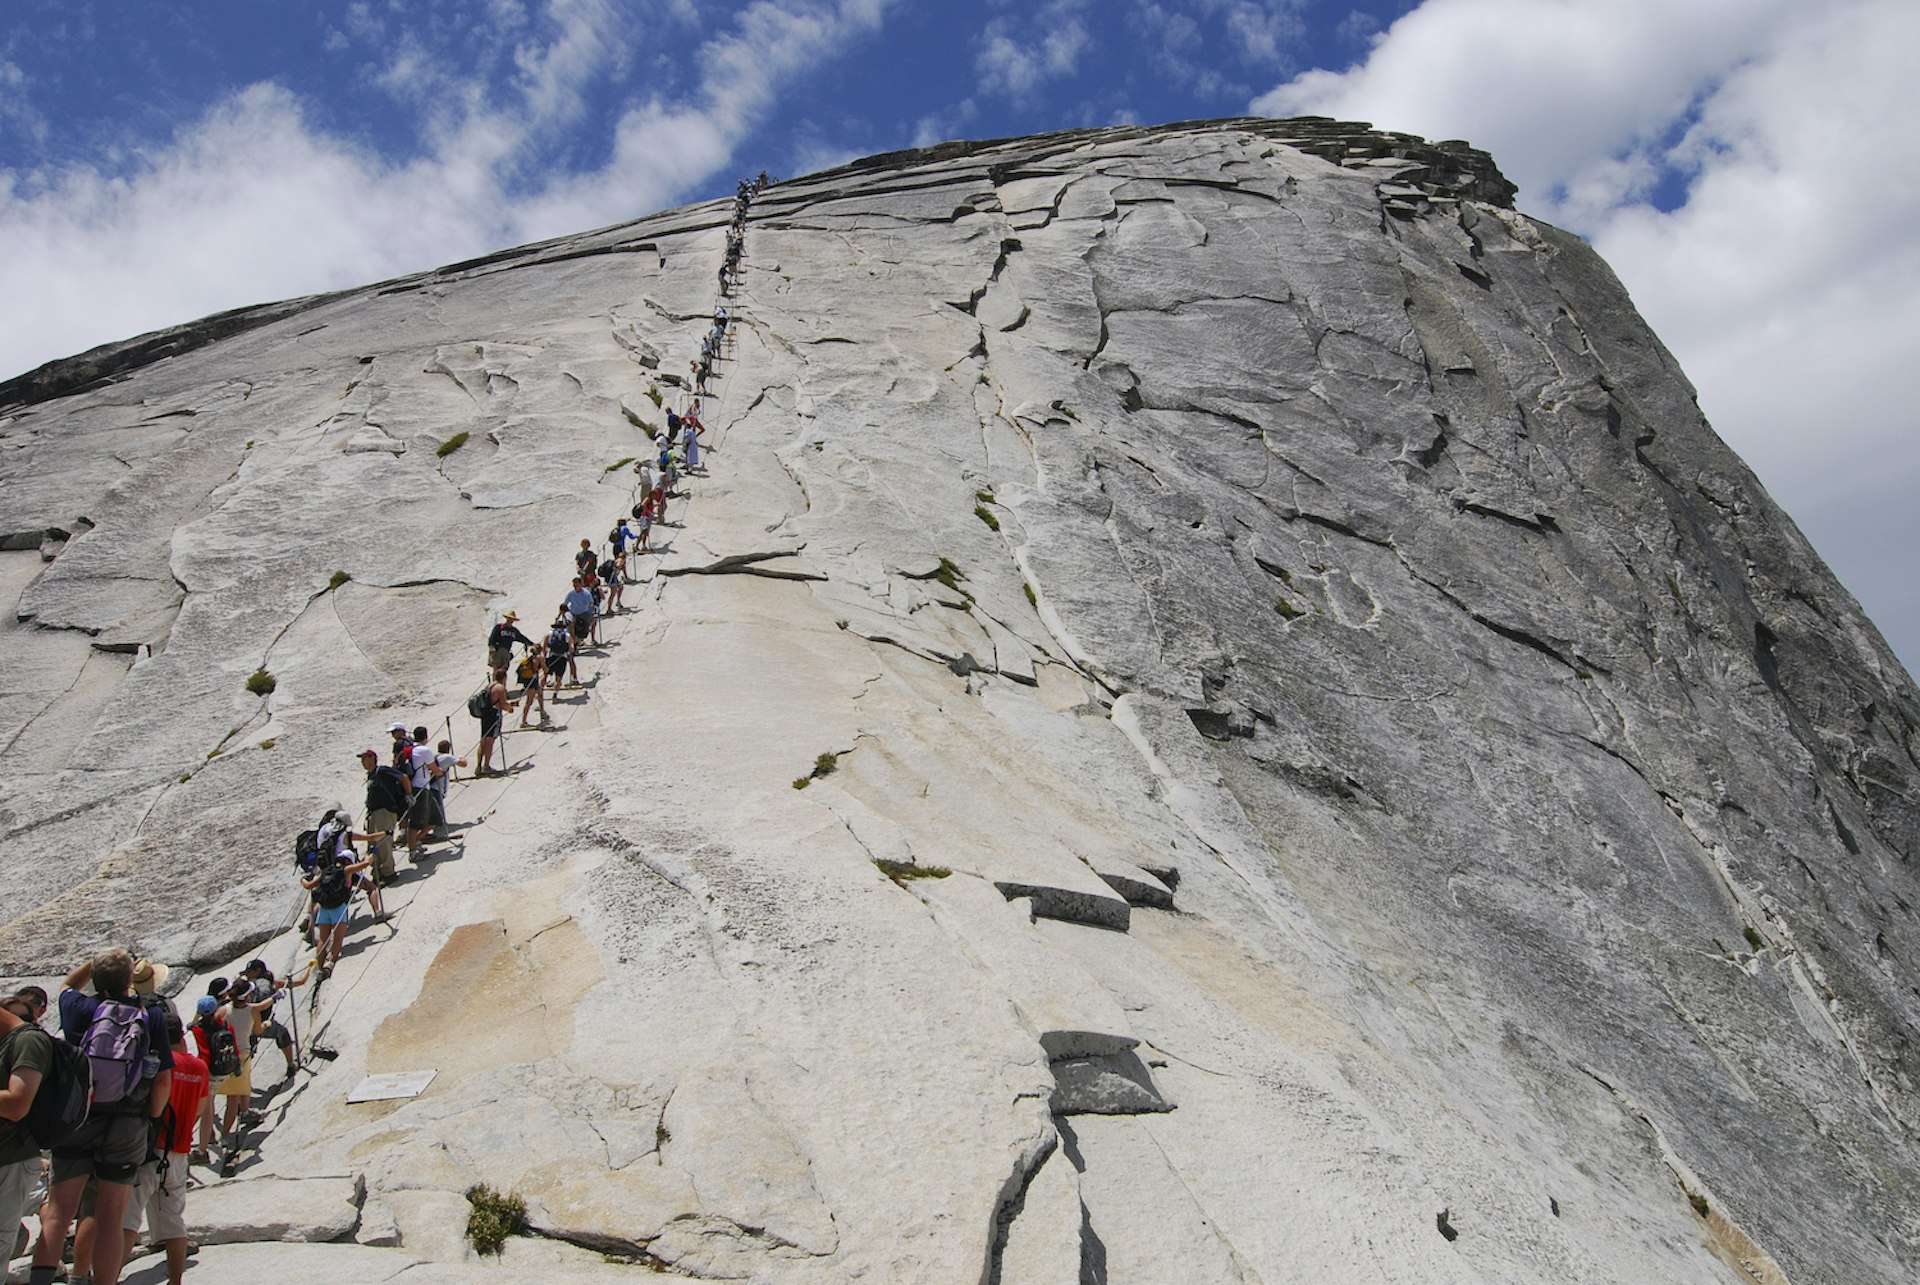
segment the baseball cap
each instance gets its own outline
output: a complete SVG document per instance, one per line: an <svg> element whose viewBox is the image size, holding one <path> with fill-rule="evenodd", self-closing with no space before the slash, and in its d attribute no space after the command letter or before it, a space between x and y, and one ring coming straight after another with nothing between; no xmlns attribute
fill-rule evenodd
<svg viewBox="0 0 1920 1285"><path fill-rule="evenodd" d="M219 1004L215 997L208 995L200 998L196 1005L196 1014L200 1016L207 1016L217 1011Z"/></svg>

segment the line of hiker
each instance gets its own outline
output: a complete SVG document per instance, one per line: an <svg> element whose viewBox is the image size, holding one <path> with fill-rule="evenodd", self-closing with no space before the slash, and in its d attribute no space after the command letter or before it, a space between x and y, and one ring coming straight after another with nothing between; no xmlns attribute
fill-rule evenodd
<svg viewBox="0 0 1920 1285"><path fill-rule="evenodd" d="M452 838L447 793L469 761L457 753L450 718L444 736L432 738L428 725L391 722L387 752L368 747L355 755L367 778L363 827L356 829L349 809L335 805L295 840L300 930L314 949L306 965L277 977L263 958L250 960L236 978L213 977L184 1022L175 1000L162 996L169 968L114 946L70 971L51 1011L42 987L29 986L0 1001L0 1236L10 1223L17 1230L16 1255L30 1240L21 1220L39 1216L28 1283L45 1285L60 1279L72 1232L70 1281L78 1285L115 1285L145 1223L148 1243L165 1251L168 1282L179 1285L191 1253L184 1208L194 1165L213 1166L229 1177L248 1129L257 1124L253 1064L262 1043L278 1048L285 1068L267 1094L291 1085L302 1062L297 1004L287 1005L292 1030L275 1016L276 1005L306 986L310 1013L341 958L356 901L364 901L375 924L390 923L381 890L396 880L395 846L404 842L413 868L424 869L430 845ZM505 610L487 633L487 685L467 702L480 727L472 777L504 776L506 719L518 709L517 731L552 727L546 694L581 686L578 657L603 643L603 622L632 610L622 600L632 558L663 553L659 534L683 476L705 474L702 401L727 348L734 319L725 301L743 256L747 207L771 179L764 173L739 185L720 271L720 298L691 368L685 408L670 408L635 465L635 503L601 541L581 538L567 590L543 636L522 633L517 612ZM307 1053L334 1057L309 1039Z"/></svg>

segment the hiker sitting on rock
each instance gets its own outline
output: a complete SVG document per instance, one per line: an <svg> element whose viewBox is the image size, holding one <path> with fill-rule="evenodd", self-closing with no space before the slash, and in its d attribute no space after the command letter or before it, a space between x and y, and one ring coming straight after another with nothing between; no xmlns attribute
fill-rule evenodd
<svg viewBox="0 0 1920 1285"><path fill-rule="evenodd" d="M137 1168L147 1155L152 1124L167 1107L172 1087L172 1051L165 1027L129 994L134 959L125 949L112 948L73 969L58 1000L63 1038L86 1053L93 1072L93 1103L88 1120L67 1141L52 1150L51 1187L41 1213L42 1229L29 1278L32 1285L52 1285L82 1191L90 1177L99 1180L94 1212L101 1228L119 1227L127 1209ZM117 1285L126 1251L123 1237L109 1234L96 1238L93 1268L97 1285Z"/></svg>

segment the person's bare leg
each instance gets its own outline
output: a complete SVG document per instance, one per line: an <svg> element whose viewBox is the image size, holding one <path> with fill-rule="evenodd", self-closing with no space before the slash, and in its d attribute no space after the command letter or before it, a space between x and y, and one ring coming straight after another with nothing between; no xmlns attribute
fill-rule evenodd
<svg viewBox="0 0 1920 1285"><path fill-rule="evenodd" d="M187 1239L183 1237L169 1238L164 1242L169 1278L169 1285L182 1285L187 1258Z"/></svg>
<svg viewBox="0 0 1920 1285"><path fill-rule="evenodd" d="M95 1235L93 1273L95 1285L117 1285L126 1256L127 1246L125 1237L112 1234L112 1229L119 1228L132 1193L131 1185L124 1183L102 1182L98 1186L95 1214L96 1226L110 1229L106 1235Z"/></svg>
<svg viewBox="0 0 1920 1285"><path fill-rule="evenodd" d="M32 1259L34 1269L57 1268L65 1248L66 1237L89 1175L82 1174L67 1178L54 1185L40 1210L41 1234Z"/></svg>

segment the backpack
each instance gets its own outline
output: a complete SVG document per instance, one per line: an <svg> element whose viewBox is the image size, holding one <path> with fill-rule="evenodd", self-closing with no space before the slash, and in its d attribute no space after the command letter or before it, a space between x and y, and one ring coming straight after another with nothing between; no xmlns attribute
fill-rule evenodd
<svg viewBox="0 0 1920 1285"><path fill-rule="evenodd" d="M42 1150L64 1144L87 1121L92 1087L91 1064L81 1050L35 1026L21 1025L7 1039L20 1038L23 1031L36 1031L50 1041L53 1053L51 1070L43 1076L27 1112L19 1122Z"/></svg>
<svg viewBox="0 0 1920 1285"><path fill-rule="evenodd" d="M309 829L299 833L296 837L294 853L296 866L303 870L311 868L318 854L318 829Z"/></svg>
<svg viewBox="0 0 1920 1285"><path fill-rule="evenodd" d="M530 682L537 672L537 666L533 657L529 655L519 660L517 668L517 679L524 684Z"/></svg>
<svg viewBox="0 0 1920 1285"><path fill-rule="evenodd" d="M550 655L558 655L564 657L571 651L571 635L566 625L556 625L547 637L547 648Z"/></svg>
<svg viewBox="0 0 1920 1285"><path fill-rule="evenodd" d="M334 909L346 904L351 894L346 868L346 862L337 855L329 855L322 859L317 882L313 893L316 904L323 908Z"/></svg>
<svg viewBox="0 0 1920 1285"><path fill-rule="evenodd" d="M613 561L609 559L602 562L597 570L598 577L603 581L609 580L613 575L616 569Z"/></svg>
<svg viewBox="0 0 1920 1285"><path fill-rule="evenodd" d="M492 682L469 697L467 704L467 710L470 715L478 719L485 719L488 713L493 707L492 694Z"/></svg>
<svg viewBox="0 0 1920 1285"><path fill-rule="evenodd" d="M229 1024L211 1019L194 1024L202 1034L207 1053L209 1075L215 1082L238 1075L242 1068L234 1034Z"/></svg>
<svg viewBox="0 0 1920 1285"><path fill-rule="evenodd" d="M138 1003L128 1000L101 998L82 1040L81 1049L89 1062L93 1085L93 1103L95 1107L116 1105L131 1100L143 1077L149 1042L146 1010Z"/></svg>

